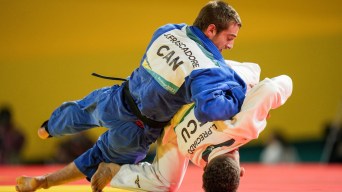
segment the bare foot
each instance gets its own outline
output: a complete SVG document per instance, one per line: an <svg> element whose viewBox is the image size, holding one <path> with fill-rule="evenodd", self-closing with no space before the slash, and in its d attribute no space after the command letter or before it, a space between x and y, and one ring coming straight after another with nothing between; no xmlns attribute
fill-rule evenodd
<svg viewBox="0 0 342 192"><path fill-rule="evenodd" d="M38 129L38 136L42 139L47 139L49 137L49 133L46 131L44 127L42 127Z"/></svg>
<svg viewBox="0 0 342 192"><path fill-rule="evenodd" d="M31 177L21 176L16 179L17 184L16 185L16 191L21 192L28 192L35 191L38 189L42 188L46 188L47 184L46 182L46 178L43 176L35 177Z"/></svg>
<svg viewBox="0 0 342 192"><path fill-rule="evenodd" d="M91 183L92 191L95 192L102 192L102 190L111 180L117 173L120 169L120 166L114 163L107 163L101 162L103 163L100 163L97 170L91 179Z"/></svg>

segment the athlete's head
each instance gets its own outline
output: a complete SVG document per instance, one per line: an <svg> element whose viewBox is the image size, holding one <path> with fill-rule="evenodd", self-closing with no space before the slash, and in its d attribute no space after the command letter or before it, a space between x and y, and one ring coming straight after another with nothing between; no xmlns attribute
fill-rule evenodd
<svg viewBox="0 0 342 192"><path fill-rule="evenodd" d="M224 49L233 49L234 40L237 36L239 30L242 25L241 20L238 14L233 7L222 1L211 1L203 7L192 25L197 27L202 30L205 35L213 42L220 51Z"/></svg>
<svg viewBox="0 0 342 192"><path fill-rule="evenodd" d="M202 177L203 183L203 189L207 192L236 192L239 186L240 178L244 173L244 168L240 167L239 158L239 154L237 150L230 152L225 154L219 155L211 159L207 165L204 169L204 173Z"/></svg>

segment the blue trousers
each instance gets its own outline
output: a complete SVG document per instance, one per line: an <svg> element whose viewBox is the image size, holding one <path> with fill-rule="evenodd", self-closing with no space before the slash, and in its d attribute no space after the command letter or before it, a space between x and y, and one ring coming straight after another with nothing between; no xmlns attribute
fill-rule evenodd
<svg viewBox="0 0 342 192"><path fill-rule="evenodd" d="M100 89L94 91L84 98L76 101L65 102L52 113L48 123L48 130L51 136L56 137L81 132L96 127L105 127L109 129L100 136L94 146L79 157L74 161L79 170L83 173L90 179L95 172L100 162L114 162L118 164L131 164L136 163L144 159L149 149L149 145L155 141L160 135L163 129L153 128L146 125L142 128L136 124L137 117L132 114L123 97L121 86L116 85Z"/></svg>

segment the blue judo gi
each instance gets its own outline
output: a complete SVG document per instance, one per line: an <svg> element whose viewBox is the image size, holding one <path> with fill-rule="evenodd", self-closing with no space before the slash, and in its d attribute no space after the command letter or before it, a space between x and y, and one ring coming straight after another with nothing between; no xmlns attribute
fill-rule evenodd
<svg viewBox="0 0 342 192"><path fill-rule="evenodd" d="M168 122L183 104L195 102L195 116L201 122L229 119L239 112L246 93L246 86L244 82L231 68L227 66L220 52L214 44L196 27L183 24L169 24L159 28L154 34L141 61L140 65L130 76L126 85L137 107L143 116L154 121L163 122ZM100 136L94 146L75 160L76 167L90 179L95 172L100 162L114 162L120 164L131 164L136 163L144 159L149 149L149 145L161 135L162 127L152 126L145 123L143 128L136 123L139 119L128 102L122 84L96 90L81 100L63 103L60 107L55 110L49 119L47 129L50 135L54 137L75 133L95 127L105 127L109 129Z"/></svg>

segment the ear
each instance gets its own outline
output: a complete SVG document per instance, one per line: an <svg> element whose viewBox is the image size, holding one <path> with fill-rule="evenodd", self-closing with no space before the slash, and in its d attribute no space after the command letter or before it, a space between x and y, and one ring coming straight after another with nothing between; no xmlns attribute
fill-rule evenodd
<svg viewBox="0 0 342 192"><path fill-rule="evenodd" d="M240 167L240 177L243 177L245 175L245 171L244 167Z"/></svg>
<svg viewBox="0 0 342 192"><path fill-rule="evenodd" d="M206 29L204 32L205 35L210 39L216 35L217 30L215 25L214 24L210 24Z"/></svg>

